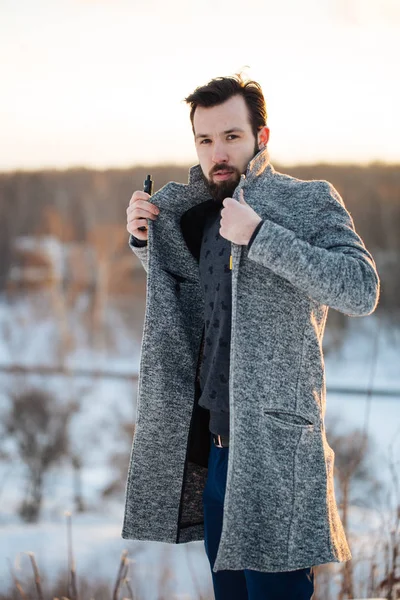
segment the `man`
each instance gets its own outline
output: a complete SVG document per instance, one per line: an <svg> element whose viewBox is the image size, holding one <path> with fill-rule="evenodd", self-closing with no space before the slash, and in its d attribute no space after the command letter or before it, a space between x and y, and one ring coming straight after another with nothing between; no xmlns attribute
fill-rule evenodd
<svg viewBox="0 0 400 600"><path fill-rule="evenodd" d="M216 599L312 598L315 564L349 561L351 556L334 496L334 453L327 441L324 421L326 396L322 341L329 306L350 316L367 316L375 310L381 289L375 263L357 232L340 195L328 181L303 181L275 171L269 159L265 101L259 84L236 77L220 77L199 88L185 100L191 107L190 115L199 164L190 169L188 185L170 182L151 197L139 190L133 194L126 214L131 247L147 270L147 296L138 385L138 412L127 482L122 538L181 543L203 539L210 565Z"/></svg>

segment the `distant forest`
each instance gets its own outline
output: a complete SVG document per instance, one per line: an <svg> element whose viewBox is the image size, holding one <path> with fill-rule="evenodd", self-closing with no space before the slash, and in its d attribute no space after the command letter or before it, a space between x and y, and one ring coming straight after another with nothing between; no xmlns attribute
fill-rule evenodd
<svg viewBox="0 0 400 600"><path fill-rule="evenodd" d="M107 231L117 233L124 252L131 252L127 245L126 210L133 192L142 188L147 173L151 173L156 191L169 181L187 183L189 167L170 165L146 166L139 165L131 168L98 170L85 168L74 168L63 170L17 171L0 173L0 291L5 290L10 269L13 263L14 241L19 236L53 235L63 242L87 242L93 238L93 232L98 231L104 246L111 241ZM286 167L272 161L275 170L303 179L322 179L330 181L338 190L354 220L356 229L373 255L381 278L381 296L379 309L388 313L399 313L400 303L400 165L389 165L378 162L367 166L351 165L318 164Z"/></svg>

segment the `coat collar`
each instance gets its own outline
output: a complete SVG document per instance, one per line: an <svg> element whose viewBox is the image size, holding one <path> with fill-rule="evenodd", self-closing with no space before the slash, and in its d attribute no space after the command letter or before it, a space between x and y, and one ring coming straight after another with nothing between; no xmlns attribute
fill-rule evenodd
<svg viewBox="0 0 400 600"><path fill-rule="evenodd" d="M205 202L209 201L211 197L210 190L203 176L200 164L196 164L189 169L188 183L186 184L171 182L155 193L153 202L162 209L165 207L171 215L172 213L175 219L179 218L187 211ZM270 178L275 172L270 160L268 149L265 147L258 152L249 162L245 174L242 174L240 182L237 186L247 185L260 177L263 179Z"/></svg>

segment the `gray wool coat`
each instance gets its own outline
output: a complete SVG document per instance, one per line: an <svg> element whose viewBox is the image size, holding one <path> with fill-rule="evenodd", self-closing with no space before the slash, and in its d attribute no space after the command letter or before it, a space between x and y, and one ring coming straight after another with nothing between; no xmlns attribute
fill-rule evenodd
<svg viewBox="0 0 400 600"><path fill-rule="evenodd" d="M326 390L322 340L329 306L351 317L371 315L379 301L380 283L374 260L354 228L353 220L337 190L325 180L301 180L274 170L266 147L251 160L232 196L237 200L243 187L245 201L265 220L250 247L232 243L232 319L229 384L230 440L222 533L213 571L250 569L271 572L295 570L329 562L344 562L352 557L335 501L334 480L335 454L327 440L325 426ZM204 329L204 299L199 277L199 256L202 230L210 198L199 164L190 168L188 184L169 182L152 196L151 201L161 209L156 221L148 220L148 247L134 247L131 235L130 246L147 271L146 307L140 358L136 423L128 472L122 534L123 539L148 540L177 544L204 539L202 495L206 480L210 441L208 411L197 404L200 394L198 376Z"/></svg>

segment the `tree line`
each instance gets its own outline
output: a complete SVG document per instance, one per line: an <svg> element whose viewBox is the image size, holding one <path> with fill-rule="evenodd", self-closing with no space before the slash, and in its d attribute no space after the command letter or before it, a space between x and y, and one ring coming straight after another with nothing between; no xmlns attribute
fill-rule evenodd
<svg viewBox="0 0 400 600"><path fill-rule="evenodd" d="M90 242L94 231L101 231L101 243L103 247L113 242L113 236L107 235L108 230L118 233L123 250L128 236L126 229L126 210L133 191L143 188L143 182L148 172L153 176L155 192L169 181L187 183L189 166L169 165L146 166L139 165L131 168L98 170L85 168L72 168L64 170L14 171L0 173L0 218L2 234L0 238L0 291L4 290L13 264L15 249L14 241L17 236L53 234L61 241ZM400 166L376 162L368 165L351 165L319 164L288 167L273 163L275 170L303 179L324 179L330 181L342 196L353 218L358 232L373 255L382 281L382 291L379 310L395 314L400 306L400 281L397 276L400 245Z"/></svg>

